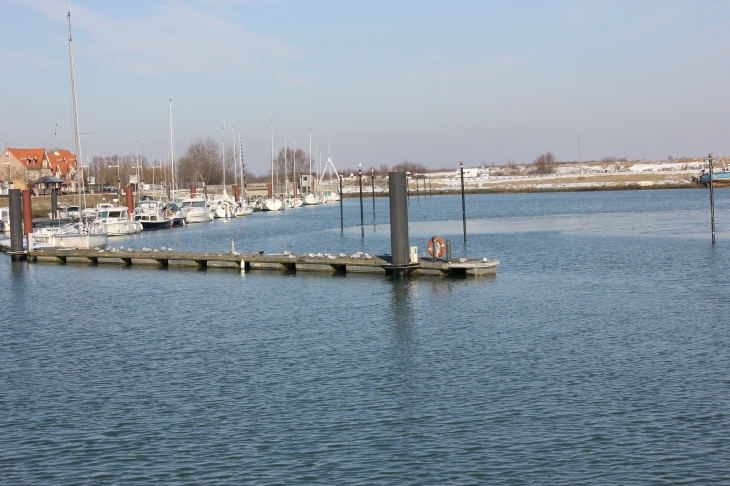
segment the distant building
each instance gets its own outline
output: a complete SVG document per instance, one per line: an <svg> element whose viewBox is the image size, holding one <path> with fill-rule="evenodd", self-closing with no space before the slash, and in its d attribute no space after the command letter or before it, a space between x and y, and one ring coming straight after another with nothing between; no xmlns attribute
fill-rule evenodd
<svg viewBox="0 0 730 486"><path fill-rule="evenodd" d="M8 148L3 153L0 163L0 179L7 181L9 188L22 189L34 188L34 181L47 176L54 176L64 180L64 189L74 191L76 186L75 181L77 166L76 157L67 150L59 150L49 153L43 148Z"/></svg>

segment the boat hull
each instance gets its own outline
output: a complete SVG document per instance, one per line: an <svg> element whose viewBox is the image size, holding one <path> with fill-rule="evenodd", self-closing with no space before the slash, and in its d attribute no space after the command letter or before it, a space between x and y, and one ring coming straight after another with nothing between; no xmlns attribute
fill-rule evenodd
<svg viewBox="0 0 730 486"><path fill-rule="evenodd" d="M204 212L187 212L187 224L198 223L203 223L210 222L214 219L212 214L208 212Z"/></svg>
<svg viewBox="0 0 730 486"><path fill-rule="evenodd" d="M132 234L136 234L142 231L142 225L138 222L128 220L127 221L107 222L100 222L98 223L102 230L107 233L108 236L123 236Z"/></svg>
<svg viewBox="0 0 730 486"><path fill-rule="evenodd" d="M47 243L52 246L60 248L81 249L105 248L107 245L108 239L106 234L89 234L87 235L59 234L49 236Z"/></svg>
<svg viewBox="0 0 730 486"><path fill-rule="evenodd" d="M722 172L718 173L713 173L712 182L714 186L722 187L726 186L730 186L730 172ZM696 181L708 187L710 183L710 179L709 174L704 174Z"/></svg>
<svg viewBox="0 0 730 486"><path fill-rule="evenodd" d="M165 229L170 228L172 224L172 220L167 219L160 221L140 221L142 225L142 230L144 231Z"/></svg>
<svg viewBox="0 0 730 486"><path fill-rule="evenodd" d="M267 199L262 202L262 211L282 211L285 207L283 201L276 199Z"/></svg>

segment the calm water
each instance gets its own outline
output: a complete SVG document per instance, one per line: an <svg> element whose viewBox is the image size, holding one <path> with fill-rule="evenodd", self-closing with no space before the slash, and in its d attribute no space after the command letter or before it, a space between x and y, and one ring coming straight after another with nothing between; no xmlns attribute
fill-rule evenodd
<svg viewBox="0 0 730 486"><path fill-rule="evenodd" d="M704 190L642 191L468 196L469 242L462 245L459 197L410 198L411 243L422 248L433 233L453 240L455 253L501 258L497 277L472 279L417 278L401 280L375 276L340 276L233 271L13 263L0 256L0 306L0 484L285 483L452 483L565 484L730 483L730 202L728 190L717 191L718 244L710 246L708 196ZM238 251L280 252L290 245L298 252L389 252L388 202L381 198L373 221L371 200L365 201L365 239L360 238L358 201L345 201L345 233L339 233L339 206L320 206L139 235L109 243L118 247L229 250L232 237Z"/></svg>

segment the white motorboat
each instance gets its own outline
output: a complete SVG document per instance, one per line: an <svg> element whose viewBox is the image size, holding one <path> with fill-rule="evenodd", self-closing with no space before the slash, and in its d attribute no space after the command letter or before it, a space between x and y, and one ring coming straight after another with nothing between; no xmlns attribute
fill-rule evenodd
<svg viewBox="0 0 730 486"><path fill-rule="evenodd" d="M166 229L172 227L172 218L168 216L166 205L161 201L148 199L140 201L139 206L134 211L134 220L142 224L142 230L147 230Z"/></svg>
<svg viewBox="0 0 730 486"><path fill-rule="evenodd" d="M7 208L0 208L0 219L3 223L3 225L0 225L2 227L2 231L5 232L9 232L10 230L9 212L9 208L5 207Z"/></svg>
<svg viewBox="0 0 730 486"><path fill-rule="evenodd" d="M302 202L301 198L297 197L287 197L285 200L285 204L288 209L298 208L302 206Z"/></svg>
<svg viewBox="0 0 730 486"><path fill-rule="evenodd" d="M262 201L262 211L280 211L285 209L284 201L275 197L267 198Z"/></svg>
<svg viewBox="0 0 730 486"><path fill-rule="evenodd" d="M182 204L182 210L187 220L187 223L203 223L212 221L214 218L213 212L209 208L206 199L201 196L183 199Z"/></svg>
<svg viewBox="0 0 730 486"><path fill-rule="evenodd" d="M99 211L115 207L113 204L104 202L103 203L99 203L93 208L87 208L82 210L81 213L82 218L86 220L89 219L94 219Z"/></svg>
<svg viewBox="0 0 730 486"><path fill-rule="evenodd" d="M142 231L142 227L141 222L130 220L128 216L128 208L121 206L112 206L98 209L95 221L99 228L109 236L120 236L139 233Z"/></svg>
<svg viewBox="0 0 730 486"><path fill-rule="evenodd" d="M322 193L322 197L324 198L324 202L328 203L341 201L340 200L340 194L337 192L330 190L323 190Z"/></svg>
<svg viewBox="0 0 730 486"><path fill-rule="evenodd" d="M209 204L212 209L215 218L231 218L236 217L235 210L236 205L235 201L224 192L224 194L220 195L221 194L210 196Z"/></svg>
<svg viewBox="0 0 730 486"><path fill-rule="evenodd" d="M302 199L302 204L305 205L319 205L323 203L324 202L323 198L312 193L310 193L305 195Z"/></svg>
<svg viewBox="0 0 730 486"><path fill-rule="evenodd" d="M71 217L69 214L69 206L59 205L57 207L56 219L62 220L63 219L70 219ZM50 219L54 219L51 211L49 214L48 212L48 218Z"/></svg>
<svg viewBox="0 0 730 486"><path fill-rule="evenodd" d="M235 210L236 216L244 216L251 215L254 211L254 207L246 201L242 200L237 203Z"/></svg>
<svg viewBox="0 0 730 486"><path fill-rule="evenodd" d="M77 222L75 223L69 223L51 232L47 237L45 242L54 247L60 248L83 249L101 249L106 247L108 239L108 235L102 231L96 223L89 223Z"/></svg>

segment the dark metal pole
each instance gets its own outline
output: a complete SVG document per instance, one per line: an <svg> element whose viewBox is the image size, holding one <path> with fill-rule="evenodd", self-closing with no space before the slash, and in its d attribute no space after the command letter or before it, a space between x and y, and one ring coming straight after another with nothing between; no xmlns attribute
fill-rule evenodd
<svg viewBox="0 0 730 486"><path fill-rule="evenodd" d="M713 165L712 154L710 153L708 158L709 162L709 183L710 191L711 213L711 220L712 240L712 244L715 244L715 239L716 232L715 232L714 209L714 203L713 180Z"/></svg>
<svg viewBox="0 0 730 486"><path fill-rule="evenodd" d="M407 265L409 261L408 217L407 184L406 174L402 172L389 172L389 179L390 221L392 262L393 265Z"/></svg>
<svg viewBox="0 0 730 486"><path fill-rule="evenodd" d="M361 224L361 235L364 239L364 226L363 203L363 197L362 174L362 169L360 164L358 168L359 170L359 180L360 198L360 202Z"/></svg>
<svg viewBox="0 0 730 486"><path fill-rule="evenodd" d="M416 193L417 191L417 197L418 201L420 201L419 184L418 178L416 178L417 188Z"/></svg>
<svg viewBox="0 0 730 486"><path fill-rule="evenodd" d="M11 252L16 253L12 255L12 260L18 260L22 259L23 243L23 225L21 191L20 189L11 189L8 191L9 199L9 217L11 244Z"/></svg>
<svg viewBox="0 0 730 486"><path fill-rule="evenodd" d="M375 214L376 216L375 209L375 200L374 181L374 172L371 168L371 178L372 190L373 210L373 217L375 220Z"/></svg>
<svg viewBox="0 0 730 486"><path fill-rule="evenodd" d="M341 232L345 231L344 230L343 215L343 197L344 199L343 190L343 176L341 173L339 178L340 186L340 204L341 226Z"/></svg>
<svg viewBox="0 0 730 486"><path fill-rule="evenodd" d="M461 186L462 206L463 228L464 238L464 242L467 241L466 222L465 204L464 185L464 176L463 161L460 161L460 166Z"/></svg>
<svg viewBox="0 0 730 486"><path fill-rule="evenodd" d="M57 207L58 209L57 200L57 192L56 188L51 188L51 213L52 219L57 219Z"/></svg>

